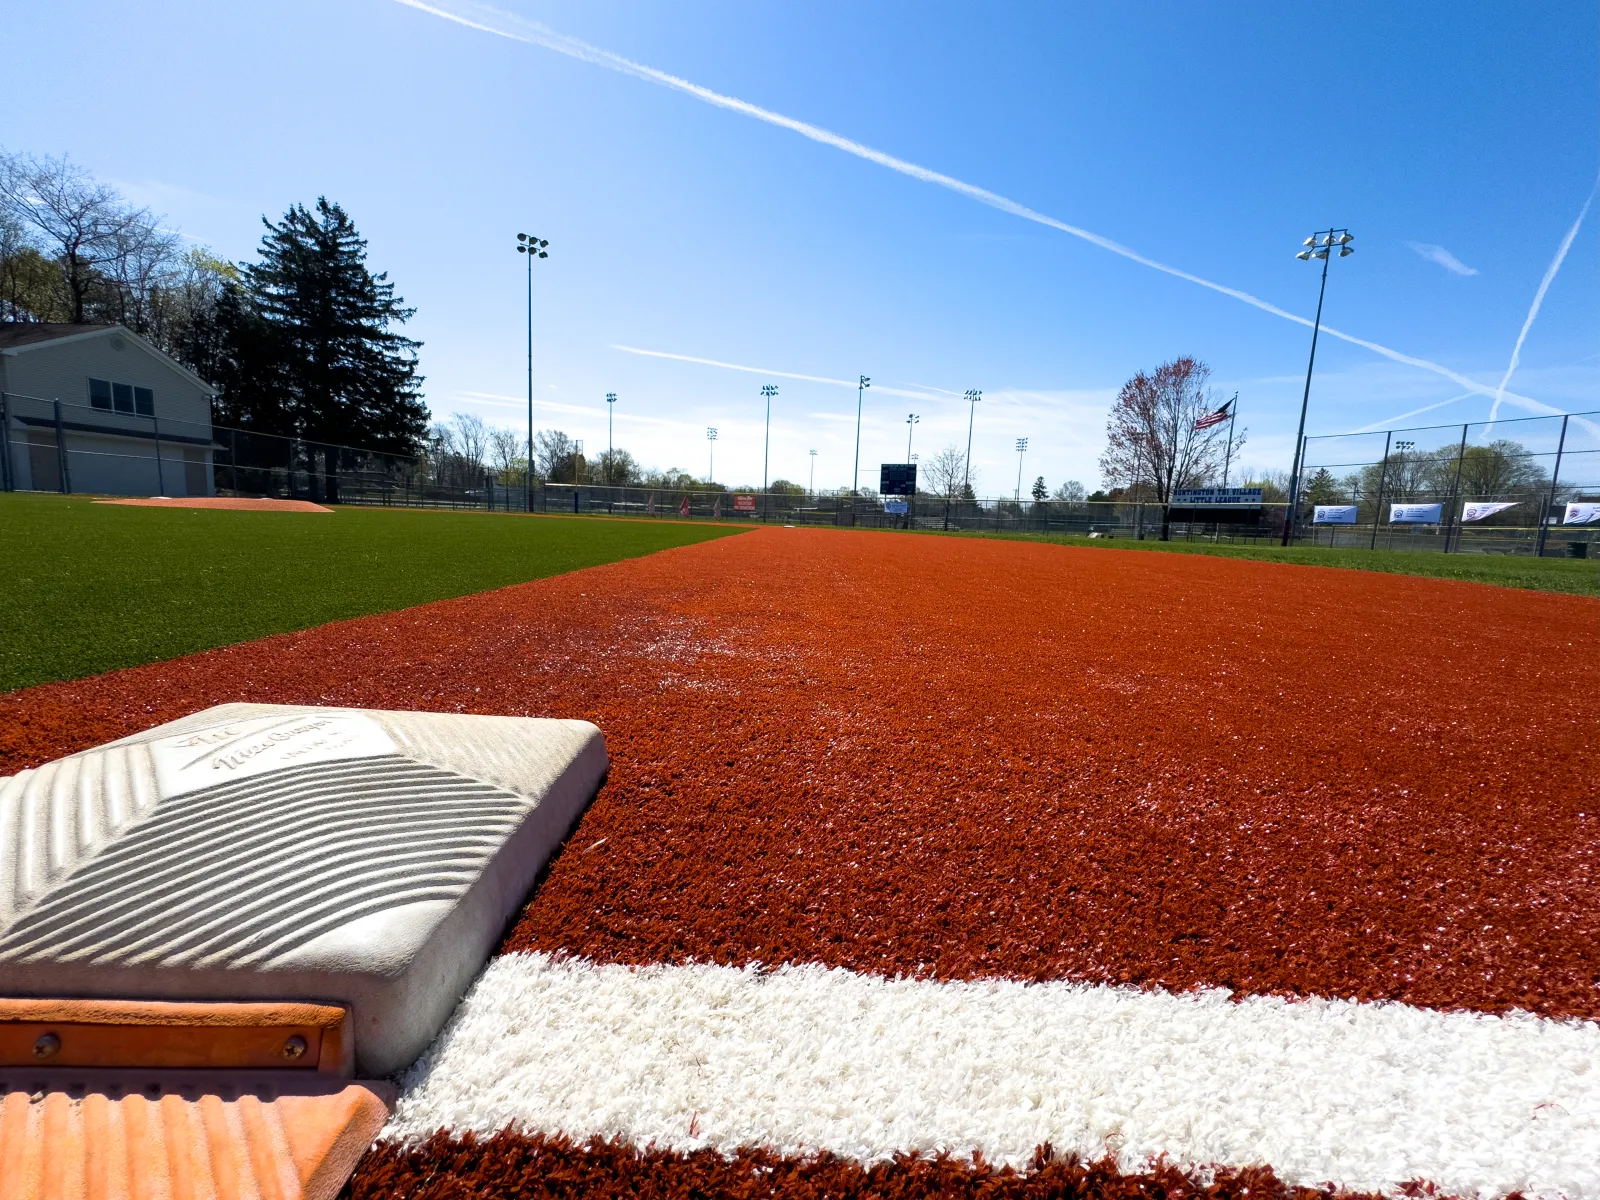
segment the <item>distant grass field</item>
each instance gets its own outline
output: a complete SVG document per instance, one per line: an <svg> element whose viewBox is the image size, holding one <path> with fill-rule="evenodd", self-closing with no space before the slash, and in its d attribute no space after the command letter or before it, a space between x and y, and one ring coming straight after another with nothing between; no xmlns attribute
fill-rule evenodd
<svg viewBox="0 0 1600 1200"><path fill-rule="evenodd" d="M1003 533L955 533L940 536L979 537L1039 541L1096 548L1197 554L1442 578L1543 591L1600 596L1600 561L1482 554L1453 554L1299 546L1293 547L1235 545L1125 538L1091 539L1082 536Z"/></svg>
<svg viewBox="0 0 1600 1200"><path fill-rule="evenodd" d="M147 663L264 636L509 585L737 533L739 528L717 525L416 510L343 508L330 515L94 505L88 498L0 493L0 692Z"/></svg>

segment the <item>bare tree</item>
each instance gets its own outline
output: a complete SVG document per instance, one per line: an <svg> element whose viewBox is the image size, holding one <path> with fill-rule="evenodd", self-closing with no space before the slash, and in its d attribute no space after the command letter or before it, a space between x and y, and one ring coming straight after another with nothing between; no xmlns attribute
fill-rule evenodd
<svg viewBox="0 0 1600 1200"><path fill-rule="evenodd" d="M118 232L113 240L113 254L105 263L104 276L109 285L104 307L121 324L142 335L151 335L157 322L157 311L162 291L178 284L183 265L178 236L162 229L152 220L145 219L130 223Z"/></svg>
<svg viewBox="0 0 1600 1200"><path fill-rule="evenodd" d="M1226 421L1201 430L1196 424L1218 407L1208 387L1210 369L1189 355L1162 364L1151 373L1139 372L1122 387L1107 422L1107 445L1098 462L1106 482L1144 490L1158 503L1168 506L1175 490L1199 485L1217 473L1227 432ZM1163 539L1168 534L1163 520Z"/></svg>
<svg viewBox="0 0 1600 1200"><path fill-rule="evenodd" d="M562 430L542 430L536 434L534 444L536 468L542 479L558 482L576 482L579 464L577 443Z"/></svg>
<svg viewBox="0 0 1600 1200"><path fill-rule="evenodd" d="M452 450L461 457L467 467L481 475L486 465L492 436L489 428L483 420L474 414L457 413L451 417L450 428L452 436Z"/></svg>
<svg viewBox="0 0 1600 1200"><path fill-rule="evenodd" d="M958 496L965 480L966 461L964 451L959 446L951 445L920 464L919 474L931 493L949 500Z"/></svg>
<svg viewBox="0 0 1600 1200"><path fill-rule="evenodd" d="M74 323L83 323L91 292L100 276L118 277L129 254L141 251L159 239L156 222L145 209L130 207L114 189L95 180L89 173L67 160L13 155L0 175L0 202L14 218L36 229L44 240L43 251L58 263L67 300L68 317Z"/></svg>
<svg viewBox="0 0 1600 1200"><path fill-rule="evenodd" d="M599 482L609 486L636 486L642 475L639 465L632 454L624 448L615 448L601 452L595 460L598 470Z"/></svg>
<svg viewBox="0 0 1600 1200"><path fill-rule="evenodd" d="M489 460L498 473L508 477L514 470L523 466L525 462L525 446L516 431L504 427L497 426L489 428Z"/></svg>
<svg viewBox="0 0 1600 1200"><path fill-rule="evenodd" d="M927 489L944 500L944 525L948 528L951 502L962 496L968 482L968 465L965 453L960 447L952 444L920 464L919 482L925 482Z"/></svg>
<svg viewBox="0 0 1600 1200"><path fill-rule="evenodd" d="M1087 494L1083 484L1076 480L1067 480L1057 488L1051 497L1056 500L1077 503L1083 502Z"/></svg>

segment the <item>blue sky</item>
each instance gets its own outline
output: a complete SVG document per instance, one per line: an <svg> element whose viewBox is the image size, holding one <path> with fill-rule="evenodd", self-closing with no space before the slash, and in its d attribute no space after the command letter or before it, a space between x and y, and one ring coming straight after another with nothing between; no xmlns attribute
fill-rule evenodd
<svg viewBox="0 0 1600 1200"><path fill-rule="evenodd" d="M426 3L510 37L389 0L247 5L32 4L12 13L1 146L72 157L229 258L253 254L261 217L324 193L347 207L416 314L429 406L520 427L525 419L525 277L514 234L527 229L552 242L535 276L535 423L605 445L605 392L617 392L616 441L648 464L706 470L705 426L718 426L717 478L760 481L763 383L776 383L771 473L806 482L813 447L818 487L850 483L856 391L837 382L871 375L862 445L863 480L904 455L909 411L919 453L966 441L965 388L980 388L973 458L985 494L1015 486L1015 437L1031 438L1025 474L1095 483L1107 403L1132 372L1185 352L1209 362L1219 394L1239 391L1248 465L1287 467L1310 335L1302 325L975 198L628 70L566 38L927 169L1305 318L1316 307L1316 270L1292 256L1312 228L1349 226L1359 253L1333 264L1325 319L1340 331L1438 366L1457 378L1325 336L1312 395L1310 432L1346 431L1438 405L1404 424L1485 418L1500 382L1537 291L1600 173L1600 20L1594 4L1313 6L818 4ZM1526 338L1502 416L1600 408L1600 210L1581 226Z"/></svg>

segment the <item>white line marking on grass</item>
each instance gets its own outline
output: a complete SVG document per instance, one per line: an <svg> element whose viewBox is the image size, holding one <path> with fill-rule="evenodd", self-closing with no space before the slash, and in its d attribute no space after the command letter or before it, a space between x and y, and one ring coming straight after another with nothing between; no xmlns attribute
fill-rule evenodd
<svg viewBox="0 0 1600 1200"><path fill-rule="evenodd" d="M892 981L814 965L761 971L699 965L632 968L516 953L492 961L436 1044L409 1072L385 1139L421 1138L440 1128L487 1133L503 1128L607 1136L682 1150L762 1145L790 1155L825 1150L870 1163L902 1151L984 1153L992 1161L1022 1165L1041 1142L1093 1158L1113 1149L1127 1171L1161 1154L1185 1165L1271 1165L1286 1182L1394 1192L1406 1180L1425 1179L1454 1194L1600 1197L1600 1026L1519 1014L1497 1017L1344 1001L1230 997L1221 990L1179 995L1067 983Z"/></svg>

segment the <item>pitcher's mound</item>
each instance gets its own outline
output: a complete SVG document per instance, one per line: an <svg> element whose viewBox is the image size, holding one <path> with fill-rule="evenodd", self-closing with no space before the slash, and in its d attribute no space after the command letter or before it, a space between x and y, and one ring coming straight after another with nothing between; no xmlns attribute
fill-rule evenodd
<svg viewBox="0 0 1600 1200"><path fill-rule="evenodd" d="M151 497L121 499L99 500L94 503L121 505L265 511L331 513L333 509L308 501L237 497Z"/></svg>

